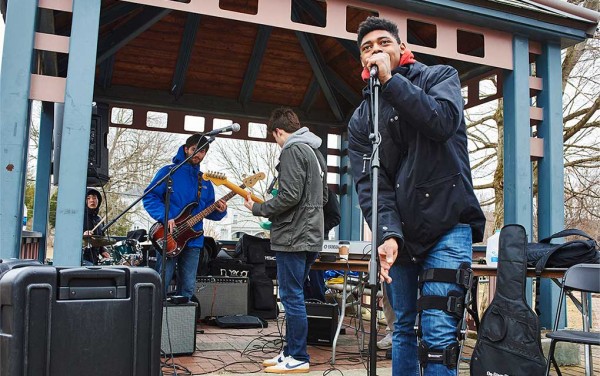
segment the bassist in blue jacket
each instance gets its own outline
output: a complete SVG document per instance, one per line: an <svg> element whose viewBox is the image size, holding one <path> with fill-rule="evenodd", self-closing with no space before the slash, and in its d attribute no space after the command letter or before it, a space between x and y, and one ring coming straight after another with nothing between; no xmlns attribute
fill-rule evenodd
<svg viewBox="0 0 600 376"><path fill-rule="evenodd" d="M185 207L192 203L198 204L191 212L191 216L197 214L215 202L215 193L212 183L201 178L200 164L208 151L209 143L204 148L173 174L173 191L170 196L169 217L168 226L171 233L175 225L174 220ZM204 243L204 235L189 240L180 254L172 258L167 258L164 283L166 291L168 285L172 278L177 264L177 294L190 299L194 293L199 259ZM187 139L184 145L180 146L173 160L173 164L162 167L157 173L146 189L150 188L173 168L195 152L197 146L201 147L205 144L206 138L195 133ZM164 222L166 182L158 186L143 199L144 208L153 219L160 223ZM220 199L216 206L216 210L206 216L207 219L220 220L226 216L227 203ZM194 226L194 230L199 231L203 229L203 220ZM157 257L157 267L160 274L162 272L161 257Z"/></svg>
<svg viewBox="0 0 600 376"><path fill-rule="evenodd" d="M396 314L393 337L393 375L417 375L421 365L424 375L456 375L458 354L457 324L462 313L461 300L465 290L459 281L443 281L449 276L463 275L456 272L464 262L470 268L473 242L482 241L485 219L473 190L459 77L455 69L445 65L427 66L418 62L400 39L397 25L385 19L370 17L359 25L357 41L362 65L368 72L377 65L377 75L382 87L379 103L380 159L378 198L378 229L371 229L377 233L381 278L387 282L388 297ZM367 87L364 92L364 99L349 121L349 157L362 211L367 221L371 225L371 170L367 160L372 156L370 94ZM417 319L418 337L413 328ZM426 279L419 285L419 275Z"/></svg>

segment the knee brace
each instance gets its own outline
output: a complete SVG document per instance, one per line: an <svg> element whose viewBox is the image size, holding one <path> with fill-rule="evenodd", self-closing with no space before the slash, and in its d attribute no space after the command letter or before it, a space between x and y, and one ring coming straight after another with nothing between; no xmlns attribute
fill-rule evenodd
<svg viewBox="0 0 600 376"><path fill-rule="evenodd" d="M418 356L420 365L424 368L428 363L439 363L444 365L449 369L455 369L458 364L459 346L458 342L453 343L444 349L442 350L430 349L421 341L418 347Z"/></svg>
<svg viewBox="0 0 600 376"><path fill-rule="evenodd" d="M466 335L466 315L467 307L471 302L471 289L473 281L473 273L469 263L462 263L458 269L451 269L437 268L425 270L419 277L419 283L417 305L417 315L415 325L415 329L418 343L419 361L423 368L429 362L435 362L444 364L449 368L455 368L457 364L460 351L459 341L463 341ZM458 319L458 324L456 330L457 341L443 350L436 350L430 349L422 342L422 333L421 321L422 311L429 309L436 309L444 311L448 314ZM457 284L462 288L462 292L456 291L449 292L447 296L422 296L422 290L425 282L440 282Z"/></svg>

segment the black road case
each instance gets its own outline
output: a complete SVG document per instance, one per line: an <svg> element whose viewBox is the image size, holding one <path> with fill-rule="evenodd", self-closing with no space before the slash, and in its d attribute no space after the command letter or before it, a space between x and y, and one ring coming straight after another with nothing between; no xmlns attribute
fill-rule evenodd
<svg viewBox="0 0 600 376"><path fill-rule="evenodd" d="M59 268L51 266L27 266L6 271L0 278L0 376L26 375L30 376L77 375L104 376L109 375L152 376L160 374L160 341L162 312L160 276L149 268L109 267L71 268Z"/></svg>

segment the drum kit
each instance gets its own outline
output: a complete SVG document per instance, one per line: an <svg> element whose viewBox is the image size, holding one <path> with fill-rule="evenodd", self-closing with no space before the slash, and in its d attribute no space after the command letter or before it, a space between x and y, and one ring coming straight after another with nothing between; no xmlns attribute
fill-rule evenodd
<svg viewBox="0 0 600 376"><path fill-rule="evenodd" d="M117 239L105 236L97 235L83 235L84 246L91 247L103 247L110 255L110 257L102 257L102 254L97 265L112 265L135 266L140 266L143 261L142 245L137 239L128 239L117 241Z"/></svg>

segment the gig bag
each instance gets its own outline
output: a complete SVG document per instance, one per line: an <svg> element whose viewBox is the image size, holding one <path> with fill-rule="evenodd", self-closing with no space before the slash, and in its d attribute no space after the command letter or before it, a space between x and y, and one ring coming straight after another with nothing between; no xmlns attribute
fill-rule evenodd
<svg viewBox="0 0 600 376"><path fill-rule="evenodd" d="M500 235L497 289L493 300L482 316L476 343L471 360L470 373L473 376L500 375L525 375L536 376L545 374L546 360L542 352L540 328L538 318L527 303L525 299L526 273L526 250L527 240L525 229L520 225L507 225L501 231Z"/></svg>

